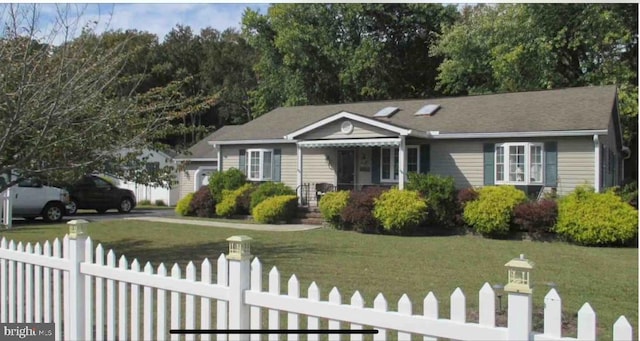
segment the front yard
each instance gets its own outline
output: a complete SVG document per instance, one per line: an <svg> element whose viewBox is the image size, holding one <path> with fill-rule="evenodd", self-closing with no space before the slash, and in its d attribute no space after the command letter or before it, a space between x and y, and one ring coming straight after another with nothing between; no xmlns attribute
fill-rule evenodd
<svg viewBox="0 0 640 341"><path fill-rule="evenodd" d="M344 302L348 300L355 290L359 290L365 300L365 305L370 307L377 293L382 292L390 303L390 309L395 309L397 301L404 292L410 297L414 305L414 313L422 314L422 301L429 291L433 291L440 303L440 316L448 318L449 296L457 286L464 290L469 311L477 309L478 291L485 282L492 284L504 284L507 278L505 263L522 253L537 264L531 277L534 284L534 310L543 310L543 299L549 289L549 283L554 282L563 300L564 311L569 320L575 320L576 311L588 301L596 312L600 339L610 339L614 322L621 315L627 316L637 336L638 304L638 250L634 248L587 248L559 242L551 243L497 240L471 236L421 237L402 237L382 235L371 235L325 229L300 232L273 232L253 231L185 225L124 221L91 222L88 235L108 248L113 248L117 255L126 255L129 261L136 257L141 263L151 261L156 267L161 261L168 265L176 261L184 267L191 259L199 263L205 256L214 259L227 250L226 237L245 233L253 238L252 253L260 258L266 270L276 265L281 273L283 291L290 275L295 273L301 282L303 296L312 280L318 284L324 300L333 286L339 287ZM25 226L0 232L0 236L23 242L40 242L64 236L68 228L66 225ZM542 330L542 325L534 321L535 330Z"/></svg>

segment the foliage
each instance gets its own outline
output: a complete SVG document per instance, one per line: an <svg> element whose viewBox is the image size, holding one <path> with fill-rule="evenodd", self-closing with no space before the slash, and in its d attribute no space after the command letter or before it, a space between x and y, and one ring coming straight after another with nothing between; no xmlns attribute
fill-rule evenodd
<svg viewBox="0 0 640 341"><path fill-rule="evenodd" d="M246 176L239 170L235 168L231 168L226 171L219 172L215 172L209 179L208 187L215 201L219 202L223 200L223 190L234 190L239 188L246 183Z"/></svg>
<svg viewBox="0 0 640 341"><path fill-rule="evenodd" d="M464 218L463 217L464 209L467 203L478 199L479 195L475 188L471 187L458 190L456 196L456 212L454 218L454 222L456 225L461 226L465 224Z"/></svg>
<svg viewBox="0 0 640 341"><path fill-rule="evenodd" d="M206 186L202 186L198 191L196 191L190 204L190 209L196 216L201 217L205 217L209 218L215 216L215 210L216 200L212 196L210 191Z"/></svg>
<svg viewBox="0 0 640 341"><path fill-rule="evenodd" d="M240 203L241 197L254 188L252 184L247 183L235 190L222 190L222 201L216 205L216 214L219 216L228 217L239 213L240 209Z"/></svg>
<svg viewBox="0 0 640 341"><path fill-rule="evenodd" d="M266 199L270 197L276 196L287 195L296 195L295 191L290 188L283 183L279 182L266 182L259 185L256 190L251 193L251 201L250 206L252 210L259 204Z"/></svg>
<svg viewBox="0 0 640 341"><path fill-rule="evenodd" d="M149 206L151 205L151 201L147 199L143 199L145 200L139 200L137 203L138 206Z"/></svg>
<svg viewBox="0 0 640 341"><path fill-rule="evenodd" d="M250 186L240 188L245 188L241 194L238 198L237 205L237 213L247 215L251 214L251 195L259 186L251 182Z"/></svg>
<svg viewBox="0 0 640 341"><path fill-rule="evenodd" d="M155 206L166 206L168 205L164 202L165 201L161 199L157 199L156 201L155 199Z"/></svg>
<svg viewBox="0 0 640 341"><path fill-rule="evenodd" d="M367 187L359 191L352 191L346 206L342 211L341 215L341 220L348 226L358 232L371 233L380 233L380 222L373 216L373 212L375 205L375 200L387 189L380 187Z"/></svg>
<svg viewBox="0 0 640 341"><path fill-rule="evenodd" d="M450 176L445 177L434 174L429 174L409 173L406 189L418 191L422 197L426 199L429 207L428 218L429 222L435 224L437 223L445 225L450 225L455 214L456 206L456 192L454 179Z"/></svg>
<svg viewBox="0 0 640 341"><path fill-rule="evenodd" d="M523 230L527 231L531 234L536 234L542 232L548 232L552 229L556 222L558 214L558 209L556 201L552 200L544 199L542 200L522 203L515 207L513 214L514 218L514 223L518 225Z"/></svg>
<svg viewBox="0 0 640 341"><path fill-rule="evenodd" d="M603 193L595 193L592 187L582 186L567 196L560 199L558 206L558 220L554 231L581 245L618 245L627 243L637 236L638 222L638 211L624 201L611 190Z"/></svg>
<svg viewBox="0 0 640 341"><path fill-rule="evenodd" d="M195 193L188 193L188 194L178 201L178 202L175 209L176 214L180 215L181 216L189 216L194 214L194 213L191 209L191 202L193 198Z"/></svg>
<svg viewBox="0 0 640 341"><path fill-rule="evenodd" d="M638 182L635 180L626 184L619 188L615 188L616 194L621 197L622 200L637 209L638 207Z"/></svg>
<svg viewBox="0 0 640 341"><path fill-rule="evenodd" d="M480 233L486 236L504 236L509 230L510 225L514 208L519 204L527 200L524 192L515 188L514 186L485 186L478 190L479 196L477 200L467 202L465 206L463 216L466 223Z"/></svg>
<svg viewBox="0 0 640 341"><path fill-rule="evenodd" d="M287 222L295 216L297 205L297 196L293 195L278 195L266 198L253 208L252 213L254 220L261 223L272 223Z"/></svg>
<svg viewBox="0 0 640 341"><path fill-rule="evenodd" d="M381 194L379 198L375 200L375 205L373 213L374 217L381 222L382 227L387 231L397 233L405 233L409 232L423 222L428 213L427 202L420 195L417 191L401 190L394 188Z"/></svg>
<svg viewBox="0 0 640 341"><path fill-rule="evenodd" d="M321 213L324 220L328 222L332 226L339 229L343 228L343 221L341 218L341 214L347 205L348 201L350 198L350 191L332 191L334 192L329 192L323 195L318 204Z"/></svg>

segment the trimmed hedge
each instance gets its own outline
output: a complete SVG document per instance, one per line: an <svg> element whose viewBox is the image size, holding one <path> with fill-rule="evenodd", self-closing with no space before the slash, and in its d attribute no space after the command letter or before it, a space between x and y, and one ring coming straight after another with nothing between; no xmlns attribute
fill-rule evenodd
<svg viewBox="0 0 640 341"><path fill-rule="evenodd" d="M427 174L409 173L406 189L411 190L418 191L423 198L428 202L428 222L431 224L452 225L456 209L456 191L454 179L450 176L445 177L433 174Z"/></svg>
<svg viewBox="0 0 640 341"><path fill-rule="evenodd" d="M341 218L341 214L347 205L350 195L350 191L336 191L332 192L329 192L322 196L318 205L321 213L324 220L328 222L332 227L340 229L344 227L343 221Z"/></svg>
<svg viewBox="0 0 640 341"><path fill-rule="evenodd" d="M290 221L295 215L297 207L297 196L293 195L284 195L280 196L276 196L265 199L255 207L253 208L252 213L254 220L261 223L277 223Z"/></svg>
<svg viewBox="0 0 640 341"><path fill-rule="evenodd" d="M560 199L558 206L558 220L554 230L559 234L578 244L594 246L627 244L637 236L638 224L638 211L624 201L611 190L604 193L596 193L591 187L581 186L564 198Z"/></svg>
<svg viewBox="0 0 640 341"><path fill-rule="evenodd" d="M296 195L295 191L287 186L283 183L279 182L266 182L259 185L256 190L251 193L251 198L250 207L252 211L259 204L266 199L272 197L276 196L289 195Z"/></svg>
<svg viewBox="0 0 640 341"><path fill-rule="evenodd" d="M395 188L381 194L379 198L375 200L375 205L373 213L374 217L381 223L385 231L404 234L410 231L421 224L426 218L428 212L427 202L420 195L417 191L401 190Z"/></svg>
<svg viewBox="0 0 640 341"><path fill-rule="evenodd" d="M191 201L189 206L189 210L194 214L199 217L205 217L210 218L215 216L215 208L216 202L207 186L202 186L194 195Z"/></svg>
<svg viewBox="0 0 640 341"><path fill-rule="evenodd" d="M537 234L551 231L556 222L558 214L558 209L557 204L554 200L544 199L542 200L522 203L515 207L513 215L514 215L514 223L519 226L521 230L527 231L531 234Z"/></svg>
<svg viewBox="0 0 640 341"><path fill-rule="evenodd" d="M254 187L250 184L245 184L239 188L235 190L223 190L222 195L222 201L216 205L216 214L225 217L229 217L233 215L238 213L240 209L240 199L243 194L251 190Z"/></svg>
<svg viewBox="0 0 640 341"><path fill-rule="evenodd" d="M514 186L486 186L481 188L477 191L479 196L477 200L470 201L465 204L463 216L465 222L479 233L486 236L503 236L507 234L509 230L514 208L519 204L525 202L527 198L524 192L515 188Z"/></svg>
<svg viewBox="0 0 640 341"><path fill-rule="evenodd" d="M219 203L223 198L223 190L234 190L240 187L246 183L246 175L239 170L235 168L230 168L229 170L221 172L215 172L209 179L208 187L214 200Z"/></svg>
<svg viewBox="0 0 640 341"><path fill-rule="evenodd" d="M183 197L183 198L179 200L175 208L176 215L177 214L181 216L188 216L193 215L193 213L190 209L190 204L194 196L194 193L188 193L188 194Z"/></svg>
<svg viewBox="0 0 640 341"><path fill-rule="evenodd" d="M356 231L367 233L380 233L381 227L380 222L373 216L373 212L375 205L375 201L388 188L378 187L368 187L360 191L351 191L348 202L346 206L339 215L346 226Z"/></svg>

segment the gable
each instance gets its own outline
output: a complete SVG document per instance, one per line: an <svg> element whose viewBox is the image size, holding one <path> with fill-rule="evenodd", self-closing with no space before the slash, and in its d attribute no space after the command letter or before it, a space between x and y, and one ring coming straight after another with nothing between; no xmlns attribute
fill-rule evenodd
<svg viewBox="0 0 640 341"><path fill-rule="evenodd" d="M299 138L303 135L311 133L326 127L326 130L320 130L318 136L326 136L326 134L339 134L343 137L354 133L356 124L359 123L359 133L368 134L374 134L374 137L387 136L409 135L412 131L411 130L368 117L343 111L303 127L284 136L284 138L290 140ZM352 123L350 126L342 126L346 122ZM334 127L334 123L339 125Z"/></svg>
<svg viewBox="0 0 640 341"><path fill-rule="evenodd" d="M298 140L317 139L337 139L360 138L368 138L389 137L398 136L398 134L382 128L372 126L372 125L365 123L344 118L327 124L297 137Z"/></svg>

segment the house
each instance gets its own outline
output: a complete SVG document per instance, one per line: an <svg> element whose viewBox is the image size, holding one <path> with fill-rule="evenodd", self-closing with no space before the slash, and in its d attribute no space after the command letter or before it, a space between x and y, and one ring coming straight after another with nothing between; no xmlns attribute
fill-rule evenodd
<svg viewBox="0 0 640 341"><path fill-rule="evenodd" d="M431 173L454 177L457 188L498 184L513 184L535 195L545 191L556 191L561 195L569 193L578 185L589 184L599 190L621 183L623 171L623 159L628 150L622 143L621 129L618 115L617 90L615 86L595 86L552 90L413 100L399 100L311 106L281 107L245 124L217 135L213 134L206 139L209 145L208 154L217 159L217 169L240 168L251 181L280 181L296 190L304 200L314 201L313 188L317 183L328 183L339 189L358 189L370 185L396 185L403 189L409 172Z"/></svg>
<svg viewBox="0 0 640 341"><path fill-rule="evenodd" d="M208 142L215 139L220 138L226 133L236 129L239 126L223 126L192 146L185 152L175 157L174 161L177 163L183 163L183 170L178 172L178 178L179 186L178 190L180 199L187 194L195 192L202 186L207 185L209 177L218 169L218 160L219 156L217 148L211 146Z"/></svg>

